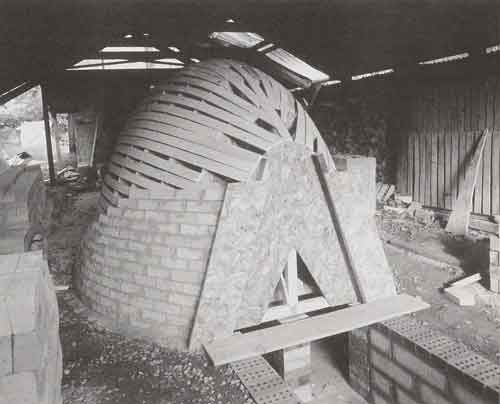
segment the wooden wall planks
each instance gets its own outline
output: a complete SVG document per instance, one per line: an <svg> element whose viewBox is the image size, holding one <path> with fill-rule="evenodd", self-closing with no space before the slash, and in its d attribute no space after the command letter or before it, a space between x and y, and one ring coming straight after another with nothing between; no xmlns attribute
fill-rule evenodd
<svg viewBox="0 0 500 404"><path fill-rule="evenodd" d="M427 206L450 209L463 184L466 166L479 137L484 129L489 128L493 133L485 148L480 174L474 196L473 213L488 215L500 215L500 77L489 76L479 79L455 80L443 83L430 82L420 85L408 104L410 110L408 124L401 126L397 178L398 192L413 195L413 199Z"/></svg>

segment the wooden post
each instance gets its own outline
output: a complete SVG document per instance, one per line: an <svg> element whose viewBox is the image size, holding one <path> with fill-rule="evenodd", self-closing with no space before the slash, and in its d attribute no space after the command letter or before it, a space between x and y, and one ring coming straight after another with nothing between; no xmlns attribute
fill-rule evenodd
<svg viewBox="0 0 500 404"><path fill-rule="evenodd" d="M41 84L42 103L44 123L45 125L45 136L47 152L47 156L49 171L50 185L55 185L55 175L54 162L52 148L50 128L50 120L47 101L46 94L46 89L45 84Z"/></svg>

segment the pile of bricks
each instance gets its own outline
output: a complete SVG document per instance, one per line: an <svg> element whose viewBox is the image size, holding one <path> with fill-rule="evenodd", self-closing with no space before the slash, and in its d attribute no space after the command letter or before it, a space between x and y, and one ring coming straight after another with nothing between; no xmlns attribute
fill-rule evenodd
<svg viewBox="0 0 500 404"><path fill-rule="evenodd" d="M500 237L498 232L494 235L490 235L490 271L489 275L490 279L490 290L497 293L500 293Z"/></svg>
<svg viewBox="0 0 500 404"><path fill-rule="evenodd" d="M184 350L187 346L198 302L225 190L220 186L204 190L193 191L181 190L152 191L133 189L129 198L115 199L116 207L109 205L94 224L89 227L82 246L82 263L75 278L75 286L84 302L108 321L108 325L130 335L137 335Z"/></svg>
<svg viewBox="0 0 500 404"><path fill-rule="evenodd" d="M57 302L54 288L48 270L47 262L43 260L41 251L26 253L0 255L0 403L17 404L58 404L62 402L60 390L62 374L62 356L59 335L59 319Z"/></svg>
<svg viewBox="0 0 500 404"><path fill-rule="evenodd" d="M30 229L42 233L44 212L46 208L46 196L42 179L42 173L39 165L32 165L28 164L22 166L9 168L7 172L0 173L0 254L24 251L29 243L28 236Z"/></svg>
<svg viewBox="0 0 500 404"><path fill-rule="evenodd" d="M466 346L451 339L408 316L356 331L350 335L349 350L349 369L351 385L371 403L382 404L396 403L400 404L411 403L428 404L432 403L449 404L498 404L500 399L500 366L469 350Z"/></svg>

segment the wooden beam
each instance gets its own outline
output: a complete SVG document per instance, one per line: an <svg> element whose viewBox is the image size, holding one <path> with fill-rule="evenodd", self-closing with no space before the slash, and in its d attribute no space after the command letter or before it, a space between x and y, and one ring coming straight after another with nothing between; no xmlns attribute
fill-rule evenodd
<svg viewBox="0 0 500 404"><path fill-rule="evenodd" d="M402 294L355 306L293 322L288 323L243 334L239 334L219 339L204 345L206 351L215 366L221 365L309 342L323 338L343 333L425 309L431 306L421 300L408 295Z"/></svg>
<svg viewBox="0 0 500 404"><path fill-rule="evenodd" d="M50 120L47 101L46 86L42 83L41 88L42 102L43 114L45 129L45 136L46 142L47 156L49 171L50 185L54 186L56 181L55 176L55 172L53 155L52 148L50 126Z"/></svg>
<svg viewBox="0 0 500 404"><path fill-rule="evenodd" d="M29 90L37 85L38 83L33 81L29 81L21 84L1 94L0 95L0 105L7 103L7 102Z"/></svg>

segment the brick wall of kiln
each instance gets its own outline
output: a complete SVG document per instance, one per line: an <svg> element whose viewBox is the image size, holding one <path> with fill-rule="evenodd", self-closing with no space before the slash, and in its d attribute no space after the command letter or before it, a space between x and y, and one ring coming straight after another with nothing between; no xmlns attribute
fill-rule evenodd
<svg viewBox="0 0 500 404"><path fill-rule="evenodd" d="M85 303L111 321L113 327L129 333L150 338L158 342L181 348L186 348L202 286L219 215L224 197L224 190L180 191L164 191L160 193L135 189L129 199L115 199L117 207L108 205L97 221L88 230L82 248L82 263L75 280L75 285Z"/></svg>

